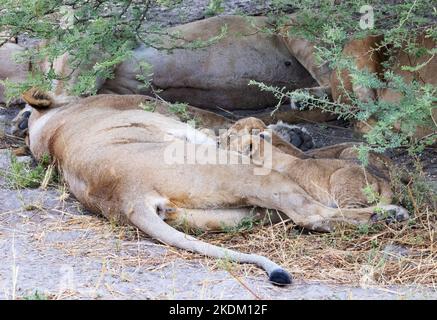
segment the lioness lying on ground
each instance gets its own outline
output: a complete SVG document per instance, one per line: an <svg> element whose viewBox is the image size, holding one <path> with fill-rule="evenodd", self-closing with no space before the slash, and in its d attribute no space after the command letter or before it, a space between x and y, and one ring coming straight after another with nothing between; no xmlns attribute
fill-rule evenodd
<svg viewBox="0 0 437 320"><path fill-rule="evenodd" d="M347 42L343 49L344 56L352 58L357 70L365 70L376 75L384 83L384 72L390 71L395 75L401 76L404 82L409 85L413 80L422 85L437 85L437 57L435 53L436 45L435 38L431 35L420 34L411 42L416 46L421 49L417 54L412 54L407 51L411 44L403 43L401 47L395 50L390 58L387 53L387 49L383 44L384 35L370 35L360 39L352 39ZM295 15L290 15L290 24L282 27L277 32L291 53L309 72L318 83L321 88L329 88L333 101L340 103L351 103L350 96L354 96L359 100L364 102L375 101L382 101L390 103L397 103L403 98L401 93L389 88L375 89L365 87L354 82L348 70L332 70L327 66L328 62L317 63L314 52L316 44L302 38L296 37L289 31L291 25L295 24ZM436 132L437 108L432 108L429 115L432 123L430 126L418 126L413 138L419 139ZM377 122L373 117L365 121L357 122L355 128L362 133L368 133ZM383 65L391 59L392 62L389 70ZM402 123L397 123L394 129L399 130Z"/></svg>
<svg viewBox="0 0 437 320"><path fill-rule="evenodd" d="M22 53L26 50L17 44L8 42L0 46L0 80L7 80L17 83L24 82L28 74L29 64L24 64L18 63L14 61L14 56ZM5 91L4 87L0 82L0 105L6 104Z"/></svg>
<svg viewBox="0 0 437 320"><path fill-rule="evenodd" d="M167 244L213 257L245 263L252 263L264 268L272 282L283 285L291 282L290 276L278 265L264 257L253 254L246 254L210 245L178 231L162 220L177 220L179 216L205 216L219 226L222 216L247 216L251 206L278 210L290 218L297 224L310 229L328 231L338 223L367 223L380 210L373 206L358 208L345 208L334 206L326 192L337 194L337 190L357 190L353 183L367 179L372 184L378 186L383 196L387 196L384 186L377 177L364 173L360 167L343 160L315 159L301 160L287 154L273 150L273 169L253 163L245 156L239 153L218 148L215 140L186 124L163 115L138 109L140 103L147 103L147 97L135 95L103 95L86 98L55 99L46 94L34 89L22 95L26 102L34 108L29 120L29 146L35 158L39 159L47 153L57 162L60 171L74 196L89 210L123 222L131 223L150 236ZM392 205L381 205L381 209L391 211L400 219L405 219L408 215L405 209ZM174 151L182 151L182 157L174 157ZM205 155L216 155L215 159L200 156ZM354 177L348 180L343 179L352 173ZM350 203L345 198L341 203ZM225 159L224 163L216 159ZM296 175L302 176L296 181Z"/></svg>
<svg viewBox="0 0 437 320"><path fill-rule="evenodd" d="M331 92L335 101L345 102L348 93L353 93L362 100L380 99L386 101L399 101L400 95L392 90L375 90L353 85L347 71L332 72L326 61L319 66L314 56L315 44L289 33L289 25L282 27L276 35L263 32L263 28L273 28L266 17L253 17L249 19L238 16L220 16L171 28L167 32L178 32L180 36L188 41L197 40L206 40L220 35L222 29L227 29L226 33L210 46L194 49L177 49L170 52L141 46L134 50L131 58L116 67L114 79L101 79L95 85L100 93L135 94L152 94L150 87L146 88L137 75L144 76L145 71L141 66L149 62L153 68L150 79L153 88L160 89L162 97L171 102L184 102L197 107L231 111L238 117L254 116L261 119L268 124L281 120L291 123L307 121L314 122L323 122L334 119L335 115L315 109L311 110L291 110L289 105L283 106L271 116L271 110L265 109L274 107L277 103L275 96L254 86L248 86L249 80L254 80L290 91L296 89L306 88L312 93L321 94ZM394 63L393 72L402 76L408 84L413 79L433 85L437 85L436 70L437 57L431 54L436 42L430 37L419 37L418 43L430 52L418 58L407 54L403 48L393 57ZM363 39L350 41L344 48L345 55L354 57L358 68L381 74L382 70L383 52L374 50L380 43L382 36L370 36ZM31 71L29 63L19 67L13 63L11 56L12 52L22 52L24 49L18 45L10 43L0 49L0 79L24 80L26 73ZM70 78L68 84L58 81L51 90L59 95L74 83L80 70L69 70L68 57L65 53L54 62L52 71L50 63L44 62L39 66L44 73L55 72L60 79ZM402 70L402 66L419 66L428 61L427 66L415 72ZM361 132L368 131L372 124L372 119L367 123L361 122L357 127ZM418 128L417 137L423 136L430 133L429 128ZM163 39L163 47L172 47L169 39ZM295 15L290 15L290 24L295 23ZM4 100L0 84L0 104ZM432 117L437 118L437 109L433 109ZM345 90L339 87L340 82L344 83ZM91 57L88 65L94 64Z"/></svg>
<svg viewBox="0 0 437 320"><path fill-rule="evenodd" d="M132 53L131 57L117 66L114 71L114 77L110 79L98 79L95 87L99 93L134 94L143 94L152 95L159 90L161 97L170 102L183 102L199 108L214 110L228 116L232 113L238 118L254 114L268 124L280 120L292 123L307 121L321 122L334 119L335 115L317 110L291 110L289 105L283 105L272 117L271 112L278 102L272 93L260 90L255 86L248 86L250 79L273 86L291 90L316 86L317 84L311 76L293 56L277 36L261 31L269 25L267 17L219 16L167 29L170 34L177 33L177 37L190 41L208 40L215 37L218 39L208 46L200 48L175 49L170 51L157 49L140 45ZM43 61L37 65L26 64L22 66L24 77L17 82L23 82L27 74L39 69L46 74L56 74L58 79L52 86L51 91L59 95L63 94L74 85L80 72L91 68L95 61L94 57L89 57L89 61L84 61L80 68L71 69L68 54L64 54L53 61ZM12 60L12 53L24 51L24 48L16 44L8 44L10 53L7 59ZM162 37L162 46L169 49L172 45L171 38ZM0 67L0 81L8 77L12 80L9 72L3 74ZM150 81L151 87L146 87L140 79L145 77ZM146 63L151 64L152 70L143 70ZM5 100L2 94L0 84L0 101ZM0 56L8 53L5 47Z"/></svg>
<svg viewBox="0 0 437 320"><path fill-rule="evenodd" d="M394 75L401 76L406 85L414 81L422 85L431 85L435 87L437 84L437 58L434 52L436 49L436 43L432 36L426 36L422 33L413 42L426 53L418 55L406 53L407 44L397 50L395 54L392 58L394 62L391 70ZM399 103L403 97L401 93L390 88L376 89L366 88L358 85L354 85L351 77L348 71L344 70L332 72L331 81L332 96L334 101L343 102L349 102L349 95L353 94L361 101L365 102L373 100L384 101L390 103ZM384 82L383 72L385 71L382 65L389 58L385 56L385 49L381 44L383 40L383 36L369 36L363 39L352 40L344 48L343 53L355 59L358 70L366 70L375 74ZM420 139L423 137L437 132L437 105L430 110L429 116L434 124L430 126L418 126L412 138ZM356 128L360 132L365 133L369 132L378 120L371 118L366 121L357 123ZM393 129L400 130L402 123L397 123ZM418 69L414 71L411 71L405 68Z"/></svg>

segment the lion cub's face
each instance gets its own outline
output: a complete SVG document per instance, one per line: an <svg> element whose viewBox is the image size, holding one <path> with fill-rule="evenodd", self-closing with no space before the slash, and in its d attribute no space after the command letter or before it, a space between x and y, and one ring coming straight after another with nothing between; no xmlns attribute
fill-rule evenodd
<svg viewBox="0 0 437 320"><path fill-rule="evenodd" d="M256 152L262 152L262 143L265 138L271 136L266 132L267 128L263 121L256 118L250 117L237 121L234 125L229 128L227 132L220 137L220 144L222 148L241 153L245 155L252 155Z"/></svg>

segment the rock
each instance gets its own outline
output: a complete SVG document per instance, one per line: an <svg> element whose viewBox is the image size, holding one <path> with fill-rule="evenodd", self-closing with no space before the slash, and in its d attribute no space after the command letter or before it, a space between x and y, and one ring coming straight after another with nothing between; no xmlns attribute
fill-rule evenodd
<svg viewBox="0 0 437 320"><path fill-rule="evenodd" d="M7 170L10 168L11 162L11 151L7 149L0 149L0 168L3 172L3 170Z"/></svg>
<svg viewBox="0 0 437 320"><path fill-rule="evenodd" d="M151 24L158 24L162 26L172 26L191 22L205 18L211 0L183 0L174 7L162 7L164 6L151 7L148 13L146 25ZM236 15L240 14L253 15L262 15L272 10L272 0L224 0L221 6L223 10L219 15Z"/></svg>
<svg viewBox="0 0 437 320"><path fill-rule="evenodd" d="M0 149L0 186L4 186L6 181L5 180L5 173L9 170L11 163L11 154L10 150L6 149Z"/></svg>
<svg viewBox="0 0 437 320"><path fill-rule="evenodd" d="M28 156L20 156L16 158L16 161L20 163L28 164L28 165L32 164L33 160L32 157Z"/></svg>
<svg viewBox="0 0 437 320"><path fill-rule="evenodd" d="M0 115L0 139L3 139L5 137L6 133L6 117L4 115Z"/></svg>
<svg viewBox="0 0 437 320"><path fill-rule="evenodd" d="M389 244L384 247L384 248L382 252L385 259L390 260L400 259L407 256L411 255L411 250L403 246L398 245L394 244Z"/></svg>

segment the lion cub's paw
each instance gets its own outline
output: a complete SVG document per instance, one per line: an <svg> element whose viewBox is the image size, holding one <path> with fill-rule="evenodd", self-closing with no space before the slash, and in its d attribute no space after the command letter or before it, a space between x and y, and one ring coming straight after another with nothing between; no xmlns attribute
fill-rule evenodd
<svg viewBox="0 0 437 320"><path fill-rule="evenodd" d="M386 206L381 206L380 209L371 216L371 221L373 222L382 221L382 220L388 223L404 221L409 219L409 215L408 211L404 208L396 205L384 205Z"/></svg>
<svg viewBox="0 0 437 320"><path fill-rule="evenodd" d="M295 125L290 125L280 121L278 123L273 125L269 125L268 128L272 130L279 136L286 141L292 144L303 151L311 150L314 146L314 142L312 137L305 128L302 128Z"/></svg>

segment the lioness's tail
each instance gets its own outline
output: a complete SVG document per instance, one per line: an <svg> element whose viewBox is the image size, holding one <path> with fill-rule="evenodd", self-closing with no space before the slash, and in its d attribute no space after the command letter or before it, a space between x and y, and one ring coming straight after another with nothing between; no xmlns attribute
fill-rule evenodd
<svg viewBox="0 0 437 320"><path fill-rule="evenodd" d="M156 206L149 203L143 203L141 202L128 210L128 217L131 223L150 236L168 245L170 245L193 252L199 253L207 256L222 259L226 259L241 263L249 263L254 264L264 269L267 273L271 282L278 285L286 285L291 283L291 277L284 269L265 257L253 254L246 254L212 245L199 240L193 237L178 231L166 223L158 216Z"/></svg>

